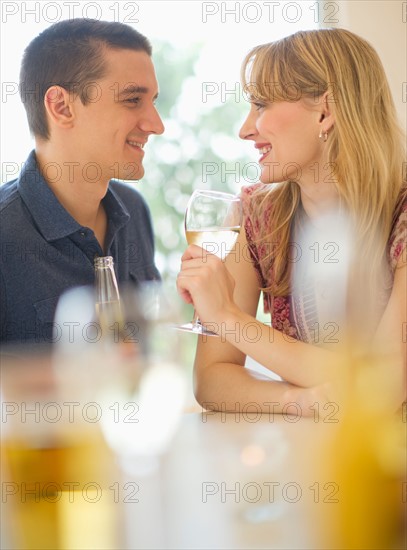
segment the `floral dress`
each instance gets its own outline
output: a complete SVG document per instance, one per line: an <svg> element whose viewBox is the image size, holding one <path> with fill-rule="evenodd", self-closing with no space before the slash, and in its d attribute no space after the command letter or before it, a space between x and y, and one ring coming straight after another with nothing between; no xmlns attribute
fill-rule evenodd
<svg viewBox="0 0 407 550"><path fill-rule="evenodd" d="M263 292L264 311L271 314L272 326L287 335L308 343L319 343L320 339L319 335L322 327L325 331L324 335L325 341L331 342L335 341L335 323L329 321L332 317L324 317L324 301L331 286L331 293L336 291L335 285L329 284L315 284L315 274L302 272L301 292L292 291L291 295L274 297L269 293ZM266 184L259 183L242 188L241 194L244 216L244 224L249 253L257 274L260 288L270 287L272 280L272 265L266 272L262 261L270 251L269 246L261 239L264 234L265 228L269 227L271 212L271 206L264 208L260 216L255 216L253 212L252 197L254 193L266 188ZM380 303L379 308L382 315L390 296L393 284L396 266L403 252L407 251L407 200L403 205L400 215L394 225L388 244L387 256L388 274L386 287L378 298ZM329 250L329 245L323 251L316 248L318 243L311 240L306 246L301 246L300 255L306 250L314 256L323 252L326 258L334 257L334 249ZM337 304L338 301L334 295L329 304ZM307 261L305 265L313 265L313 261ZM335 276L335 271L330 272ZM338 316L342 312L337 311ZM332 245L335 243L326 243Z"/></svg>

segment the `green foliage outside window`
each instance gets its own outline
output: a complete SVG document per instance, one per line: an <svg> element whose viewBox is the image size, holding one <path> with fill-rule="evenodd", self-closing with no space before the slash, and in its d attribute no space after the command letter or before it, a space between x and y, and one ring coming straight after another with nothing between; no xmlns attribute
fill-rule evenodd
<svg viewBox="0 0 407 550"><path fill-rule="evenodd" d="M196 72L200 51L200 44L195 44L186 51L179 50L167 43L154 43L153 57L160 89L157 108L167 129L163 135L150 138L144 162L146 174L138 187L151 208L156 238L157 263L164 279L175 279L180 263L180 258L186 246L183 228L184 213L189 198L193 190L199 188L214 189L238 193L242 185L254 184L256 173L252 165L247 169L248 163L254 165L254 159L231 157L227 144L239 141L238 130L248 111L248 104L245 100L237 101L232 97L223 103L219 94L219 105L210 110L204 107L201 95L192 96L185 91L193 79L200 79ZM183 121L183 113L187 108L190 112L196 105L196 114L192 123ZM193 88L200 90L202 84L198 80Z"/></svg>

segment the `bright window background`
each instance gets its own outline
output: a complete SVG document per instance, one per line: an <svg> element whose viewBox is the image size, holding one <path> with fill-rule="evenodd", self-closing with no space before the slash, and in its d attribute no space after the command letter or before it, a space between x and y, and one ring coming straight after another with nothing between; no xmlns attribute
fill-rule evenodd
<svg viewBox="0 0 407 550"><path fill-rule="evenodd" d="M113 1L59 1L2 2L1 75L2 82L1 133L2 183L15 178L34 143L29 133L24 110L18 94L19 69L24 48L39 33L53 23L74 17L86 17L123 22L133 26L151 40L160 89L158 108L164 120L166 133L149 141L145 157L146 176L135 184L145 197L152 211L157 240L157 264L164 276L173 277L179 268L179 253L185 245L182 233L182 219L187 200L194 188L202 187L223 189L238 192L242 185L253 183L257 180L257 156L251 144L238 140L238 131L248 109L239 81L241 62L248 50L255 45L277 39L301 29L315 28L330 15L320 2L299 1L254 2L144 1L139 2Z"/></svg>
<svg viewBox="0 0 407 550"><path fill-rule="evenodd" d="M314 28L329 15L318 2L278 2L120 1L66 1L60 2L51 1L19 2L3 1L1 7L2 26L1 71L2 89L1 118L2 122L1 135L2 182L15 179L34 142L29 133L24 110L18 94L19 69L24 48L41 31L56 22L74 17L84 17L123 22L133 26L151 40L160 88L158 107L166 127L165 135L150 140L145 155L146 176L135 184L145 197L152 211L157 239L157 264L164 276L173 277L178 270L180 250L185 246L182 231L182 219L187 200L194 188L204 187L224 189L238 192L242 185L253 183L257 180L257 157L251 145L238 139L238 131L248 109L239 80L241 62L248 50L255 45L277 39L301 29Z"/></svg>
<svg viewBox="0 0 407 550"><path fill-rule="evenodd" d="M34 144L29 134L24 111L18 93L18 77L22 53L27 44L41 31L59 20L85 16L93 18L126 22L147 36L153 44L157 41L170 43L182 52L187 53L195 43L200 45L195 77L186 81L183 90L183 112L176 117L184 124L191 123L200 112L210 109L225 99L226 90L238 90L240 64L245 54L252 46L279 38L300 29L316 27L319 18L323 17L322 8L315 2L243 2L149 1L134 2L116 1L85 2L76 0L59 2L8 2L2 1L1 75L2 85L2 162L22 162ZM239 141L231 134L231 140L218 145L224 147L224 156L230 156L230 148L239 147ZM202 99L202 83L216 83L218 87L208 84L206 102ZM15 175L4 173L4 165L2 182L6 179L14 179ZM160 82L161 88L165 87L165 82ZM177 71L175 62L172 70Z"/></svg>
<svg viewBox="0 0 407 550"><path fill-rule="evenodd" d="M84 17L123 22L133 26L151 40L161 95L157 105L166 127L164 135L149 140L144 161L146 173L142 181L133 183L146 199L152 212L156 239L156 262L161 273L173 286L185 242L183 231L183 217L187 201L194 188L214 188L238 192L242 186L256 182L257 157L252 144L240 141L237 134L248 110L240 85L240 65L245 55L253 46L274 40L302 29L315 28L331 16L322 2L310 1L238 2L162 1L53 1L20 2L3 0L1 4L1 75L2 87L1 114L1 146L2 182L15 179L30 150L34 147L18 92L19 69L24 49L33 38L53 23L74 17ZM192 337L188 353L191 357L195 343ZM184 312L186 321L191 315L191 307ZM193 364L190 357L185 364Z"/></svg>

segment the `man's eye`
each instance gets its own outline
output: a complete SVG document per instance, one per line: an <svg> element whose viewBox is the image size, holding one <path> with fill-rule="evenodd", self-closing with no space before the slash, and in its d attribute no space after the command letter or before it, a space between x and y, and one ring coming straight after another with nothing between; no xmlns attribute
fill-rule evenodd
<svg viewBox="0 0 407 550"><path fill-rule="evenodd" d="M127 103L136 104L140 102L141 98L139 97L133 97L135 98L130 98L125 100Z"/></svg>
<svg viewBox="0 0 407 550"><path fill-rule="evenodd" d="M253 104L256 108L257 112L258 111L264 108L265 106L265 104L258 102L253 102Z"/></svg>

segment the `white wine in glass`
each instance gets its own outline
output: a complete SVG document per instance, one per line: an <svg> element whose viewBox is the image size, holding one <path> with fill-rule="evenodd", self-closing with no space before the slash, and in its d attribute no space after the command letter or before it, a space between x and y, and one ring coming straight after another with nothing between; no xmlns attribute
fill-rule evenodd
<svg viewBox="0 0 407 550"><path fill-rule="evenodd" d="M222 229L208 229L192 231L186 230L186 238L189 245L194 244L206 249L207 252L211 252L222 259L226 257L227 253L232 249L240 232L240 227L238 226Z"/></svg>
<svg viewBox="0 0 407 550"><path fill-rule="evenodd" d="M195 190L188 203L185 215L185 232L188 245L194 244L200 246L208 253L212 253L223 260L233 248L238 237L242 223L242 210L240 198L235 195L216 191L202 190ZM195 314L192 322L176 327L182 330L199 334L214 336L218 335L202 326L201 322Z"/></svg>

